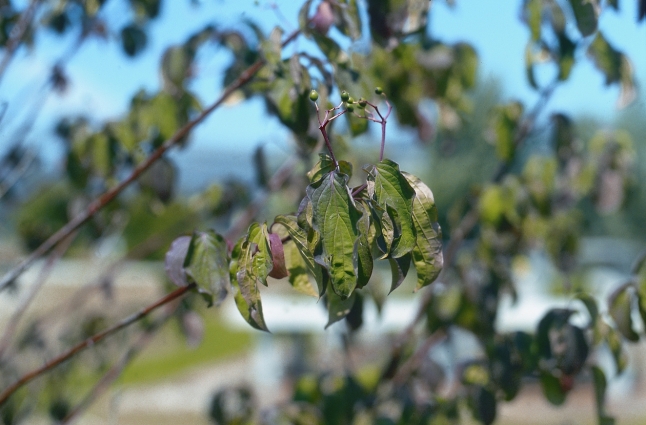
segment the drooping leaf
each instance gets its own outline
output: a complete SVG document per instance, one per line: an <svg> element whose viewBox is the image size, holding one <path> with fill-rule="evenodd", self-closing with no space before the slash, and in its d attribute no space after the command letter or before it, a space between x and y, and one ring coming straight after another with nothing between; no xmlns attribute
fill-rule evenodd
<svg viewBox="0 0 646 425"><path fill-rule="evenodd" d="M362 214L362 215L358 222L359 237L356 242L357 262L357 287L360 288L364 287L370 279L373 269L373 265L372 248L369 240L371 227L370 222L370 214L369 207L363 202L357 202L357 207Z"/></svg>
<svg viewBox="0 0 646 425"><path fill-rule="evenodd" d="M314 250L318 242L318 232L311 228L309 233L299 227L296 217L292 216L279 215L275 218L275 222L284 226L294 243L297 250L301 257L308 272L315 280L319 289L319 298L323 295L325 287L324 284L324 277L320 266L314 261ZM291 260L292 264L296 264L295 260ZM290 277L290 283L294 284Z"/></svg>
<svg viewBox="0 0 646 425"><path fill-rule="evenodd" d="M228 270L228 261L227 244L223 237L212 231L205 232L195 232L191 239L183 266L187 274L197 285L199 293L203 295L209 305L214 304L219 305L226 298L231 286Z"/></svg>
<svg viewBox="0 0 646 425"><path fill-rule="evenodd" d="M347 186L348 176L335 171L307 187L307 195L313 205L314 226L321 236L322 250L319 263L324 265L328 272L334 292L344 299L351 295L357 284L355 247L358 236L357 223L360 217L360 213L356 207Z"/></svg>
<svg viewBox="0 0 646 425"><path fill-rule="evenodd" d="M632 318L632 306L633 294L632 289L627 285L622 285L613 292L608 299L609 313L613 319L617 328L626 339L635 342L639 340L639 334L634 330L634 326Z"/></svg>
<svg viewBox="0 0 646 425"><path fill-rule="evenodd" d="M260 295L258 284L266 284L266 280L273 266L266 224L253 223L250 227L247 235L238 242L232 254L232 267L229 272L235 275L234 284L236 304L244 319L252 326L260 330L268 331L263 315Z"/></svg>
<svg viewBox="0 0 646 425"><path fill-rule="evenodd" d="M584 37L592 34L597 30L598 11L599 7L598 0L568 0L574 13L578 29Z"/></svg>
<svg viewBox="0 0 646 425"><path fill-rule="evenodd" d="M185 259L192 239L190 236L181 236L174 240L171 245L165 256L165 270L168 277L174 284L181 287L189 285L188 283L184 266Z"/></svg>
<svg viewBox="0 0 646 425"><path fill-rule="evenodd" d="M308 272L308 268L296 244L292 241L288 241L284 245L285 262L289 275L289 284L297 291L308 296L319 297L316 289L312 286Z"/></svg>
<svg viewBox="0 0 646 425"><path fill-rule="evenodd" d="M441 228L437 222L437 212L432 191L418 178L411 174L404 172L402 173L416 193L413 202L412 216L416 231L416 244L412 252L413 260L417 273L417 290L432 283L437 278L443 267L442 236Z"/></svg>
<svg viewBox="0 0 646 425"><path fill-rule="evenodd" d="M286 268L284 251L283 244L279 235L274 233L269 233L269 238L271 253L272 263L272 267L271 271L268 275L276 279L281 279L288 276L289 274Z"/></svg>
<svg viewBox="0 0 646 425"><path fill-rule="evenodd" d="M391 284L390 293L399 287L404 280L407 275L410 268L412 254L408 253L401 257L397 258L388 258L391 268L392 279Z"/></svg>
<svg viewBox="0 0 646 425"><path fill-rule="evenodd" d="M607 415L605 407L605 400L607 384L606 378L604 372L596 365L591 367L594 386L596 407L598 424L601 425L614 425L615 419Z"/></svg>
<svg viewBox="0 0 646 425"><path fill-rule="evenodd" d="M348 298L342 298L333 291L329 291L326 295L326 303L328 311L328 322L325 327L326 329L330 326L346 317L350 312L355 302L356 293L352 293Z"/></svg>
<svg viewBox="0 0 646 425"><path fill-rule="evenodd" d="M599 31L590 45L587 52L588 56L592 59L595 65L605 76L605 85L619 83L621 87L620 97L618 101L618 107L624 107L631 103L636 97L636 92L632 66L628 58L621 52L617 50L604 38L603 34Z"/></svg>
<svg viewBox="0 0 646 425"><path fill-rule="evenodd" d="M416 246L416 232L412 217L413 203L415 192L399 169L399 165L391 160L385 159L369 170L368 182L372 183L368 187L369 194L380 207L387 211L389 206L395 212L397 217L392 217L395 226L393 242L389 254L392 258L398 258L408 253Z"/></svg>

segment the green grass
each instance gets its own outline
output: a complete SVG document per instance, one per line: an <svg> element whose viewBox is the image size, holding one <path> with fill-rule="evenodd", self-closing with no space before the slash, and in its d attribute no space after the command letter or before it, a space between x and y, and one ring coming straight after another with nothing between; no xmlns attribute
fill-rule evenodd
<svg viewBox="0 0 646 425"><path fill-rule="evenodd" d="M120 384L134 384L147 383L167 378L181 373L195 367L219 361L247 351L252 347L252 334L245 332L237 332L227 328L212 310L207 310L204 316L205 331L202 343L196 348L188 347L182 335L178 332L176 323L170 323L155 337L155 341L145 350L128 366L119 380Z"/></svg>

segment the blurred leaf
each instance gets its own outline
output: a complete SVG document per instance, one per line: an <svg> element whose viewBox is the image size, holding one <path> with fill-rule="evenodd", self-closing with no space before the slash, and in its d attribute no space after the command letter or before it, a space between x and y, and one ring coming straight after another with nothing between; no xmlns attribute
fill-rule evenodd
<svg viewBox="0 0 646 425"><path fill-rule="evenodd" d="M218 391L212 398L209 410L209 417L217 425L241 425L250 424L254 415L255 403L251 391L245 387L230 387Z"/></svg>
<svg viewBox="0 0 646 425"><path fill-rule="evenodd" d="M635 342L639 340L639 334L633 329L635 329L632 318L632 305L634 293L632 288L628 285L622 285L611 293L608 300L608 305L609 313L613 319L617 328L626 339Z"/></svg>
<svg viewBox="0 0 646 425"><path fill-rule="evenodd" d="M576 294L576 299L579 299L585 306L589 314L590 318L589 327L594 327L595 324L599 315L599 311L596 300L592 296L588 294L582 293Z"/></svg>
<svg viewBox="0 0 646 425"><path fill-rule="evenodd" d="M415 192L400 170L398 163L385 159L369 169L368 186L369 194L382 209L392 208L398 218L394 222L395 227L393 243L389 255L393 258L398 258L412 251L417 241L415 227L413 221L413 200L415 196Z"/></svg>
<svg viewBox="0 0 646 425"><path fill-rule="evenodd" d="M328 291L326 295L326 303L328 311L328 322L325 327L326 329L330 326L346 317L350 312L355 302L357 296L355 292L345 299L339 296L333 291Z"/></svg>
<svg viewBox="0 0 646 425"><path fill-rule="evenodd" d="M545 371L541 371L540 376L540 381L543 392L548 401L554 405L558 406L563 404L566 398L567 393L561 386L560 379L550 373Z"/></svg>
<svg viewBox="0 0 646 425"><path fill-rule="evenodd" d="M202 294L210 305L214 303L218 305L225 299L230 289L231 285L228 272L229 266L228 260L227 245L223 237L212 231L205 232L195 232L191 239L183 266L186 272L198 286L198 292Z"/></svg>
<svg viewBox="0 0 646 425"><path fill-rule="evenodd" d="M492 125L495 136L496 153L501 160L505 162L509 161L514 157L516 148L515 143L516 132L523 114L523 105L519 102L513 102L496 108Z"/></svg>
<svg viewBox="0 0 646 425"><path fill-rule="evenodd" d="M633 75L632 65L626 56L621 52L613 48L599 31L590 45L587 52L588 56L592 59L595 65L605 76L605 85L619 83L621 87L620 97L618 101L618 107L624 107L631 103L636 96L636 90Z"/></svg>
<svg viewBox="0 0 646 425"><path fill-rule="evenodd" d="M281 279L288 276L289 274L286 268L285 261L285 256L284 251L283 244L279 235L274 233L269 233L269 239L271 252L271 256L273 265L271 271L268 275L276 279Z"/></svg>
<svg viewBox="0 0 646 425"><path fill-rule="evenodd" d="M474 417L484 425L491 425L496 419L497 401L493 392L482 386L478 385L471 388L469 392L469 406L471 407Z"/></svg>
<svg viewBox="0 0 646 425"><path fill-rule="evenodd" d="M139 186L143 189L151 192L164 203L168 203L172 198L174 194L176 175L175 166L166 158L162 158L157 161L140 176L138 180Z"/></svg>
<svg viewBox="0 0 646 425"><path fill-rule="evenodd" d="M402 173L416 194L413 203L412 216L416 232L416 244L412 252L413 260L417 273L417 290L430 284L437 278L441 271L443 266L442 237L441 229L437 221L437 209L435 205L433 193L420 179L406 172Z"/></svg>
<svg viewBox="0 0 646 425"><path fill-rule="evenodd" d="M592 34L597 30L598 8L599 10L598 0L568 0L574 13L578 29L584 37Z"/></svg>
<svg viewBox="0 0 646 425"><path fill-rule="evenodd" d="M192 238L189 236L181 236L174 240L171 245L165 256L165 270L168 277L174 284L181 287L188 285L184 264Z"/></svg>
<svg viewBox="0 0 646 425"><path fill-rule="evenodd" d="M363 317L364 303L363 298L360 293L354 292L355 300L350 311L346 317L345 315L346 324L351 331L356 331L362 327L363 323Z"/></svg>
<svg viewBox="0 0 646 425"><path fill-rule="evenodd" d="M607 384L604 372L597 366L592 366L591 368L593 379L595 394L595 398L598 422L599 425L614 425L615 421L612 417L608 416L605 410L605 397Z"/></svg>
<svg viewBox="0 0 646 425"><path fill-rule="evenodd" d="M531 41L539 41L541 38L541 30L542 16L543 0L525 0L524 9L525 16L525 20L530 30L531 36Z"/></svg>
<svg viewBox="0 0 646 425"><path fill-rule="evenodd" d="M362 25L360 12L358 6L358 0L343 0L341 1L331 3L335 16L335 24L340 32L354 40L358 40L361 36L362 30Z"/></svg>
<svg viewBox="0 0 646 425"><path fill-rule="evenodd" d="M321 235L323 251L319 263L324 265L329 274L334 292L344 299L350 296L357 285L355 244L358 238L357 223L360 217L360 213L356 208L350 194L347 184L348 176L335 171L307 187L307 195L313 205L314 221L314 226Z"/></svg>
<svg viewBox="0 0 646 425"><path fill-rule="evenodd" d="M130 24L122 28L121 35L122 46L126 54L132 58L143 51L147 44L147 35L137 24Z"/></svg>
<svg viewBox="0 0 646 425"><path fill-rule="evenodd" d="M559 73L558 77L560 81L564 81L568 79L575 62L575 54L577 45L564 33L560 33L557 35L559 44L559 57L558 59Z"/></svg>

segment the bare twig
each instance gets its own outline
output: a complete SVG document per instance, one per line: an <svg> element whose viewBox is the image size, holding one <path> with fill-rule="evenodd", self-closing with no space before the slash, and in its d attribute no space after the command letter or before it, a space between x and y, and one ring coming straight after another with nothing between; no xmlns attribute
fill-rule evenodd
<svg viewBox="0 0 646 425"><path fill-rule="evenodd" d="M49 361L39 368L27 373L20 378L0 393L0 406L4 404L13 393L26 384L81 352L124 328L133 324L145 317L153 311L162 306L167 304L183 295L196 287L195 282L188 285L181 287L166 295L154 303L127 317L111 327L87 339L73 347L64 353Z"/></svg>
<svg viewBox="0 0 646 425"><path fill-rule="evenodd" d="M123 371L136 357L153 339L155 333L172 315L177 308L173 308L156 321L142 333L139 337L129 348L119 361L110 368L104 375L86 395L81 402L71 409L67 416L60 421L59 425L74 423L79 417L101 394L105 392L116 379L120 376Z"/></svg>
<svg viewBox="0 0 646 425"><path fill-rule="evenodd" d="M233 82L226 88L219 98L199 115L175 133L171 138L166 141L143 162L135 168L129 176L115 187L109 190L92 202L85 211L75 217L45 241L20 263L4 275L0 281L0 292L4 290L36 260L46 253L73 232L88 221L99 211L118 196L128 186L139 178L141 174L149 168L169 150L185 137L199 124L215 110L234 92L249 82L265 63L262 59L256 62L248 68ZM295 30L282 44L284 46L296 39L300 32Z"/></svg>
<svg viewBox="0 0 646 425"><path fill-rule="evenodd" d="M21 319L22 318L51 273L58 260L62 257L69 247L77 234L73 232L64 242L60 244L54 252L50 256L41 270L31 291L27 297L20 306L18 306L6 326L0 342L0 359L2 359L3 355L9 344L14 334Z"/></svg>
<svg viewBox="0 0 646 425"><path fill-rule="evenodd" d="M34 17L37 7L42 0L32 0L28 7L26 9L21 15L19 20L10 32L10 36L5 48L5 53L0 63L0 82L7 68L29 27Z"/></svg>
<svg viewBox="0 0 646 425"><path fill-rule="evenodd" d="M21 158L19 162L8 174L3 180L0 184L0 200L26 172L31 164L37 156L35 149L28 149Z"/></svg>

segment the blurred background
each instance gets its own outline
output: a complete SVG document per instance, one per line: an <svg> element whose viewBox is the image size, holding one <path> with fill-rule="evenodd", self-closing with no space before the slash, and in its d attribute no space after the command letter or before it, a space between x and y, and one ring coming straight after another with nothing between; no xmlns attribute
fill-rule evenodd
<svg viewBox="0 0 646 425"><path fill-rule="evenodd" d="M498 167L496 114L502 104L510 117L533 113L533 129L508 167L529 187L528 194L558 191L559 159L548 157L559 130L570 132L571 150L585 151L597 168L576 174L567 188L586 194L563 216L550 209L544 222L525 223L526 231L546 236L547 242L514 251L506 267L513 289L501 291L492 326L499 331L533 331L546 312L555 307L584 309L571 295L582 289L605 301L631 274L631 266L646 247L646 143L645 102L640 90L646 76L646 25L638 22L637 2L622 0L617 11L604 4L597 26L612 46L630 59L631 84L615 84L577 49L569 75L549 96L533 87L527 76L529 30L523 1L433 0L423 32L427 38L453 46L466 42L475 51L472 82L458 89L460 100L450 106L423 95L407 119L400 100L388 125L386 155L431 186L446 241L472 203L498 227L498 215L513 223L507 200L516 196L514 185L487 186ZM0 1L4 53L20 12L35 6L33 25L0 73L0 272L6 272L102 192L127 176L129 171L222 92L222 88L253 60L253 48L278 25L288 34L299 27L300 2L200 0L189 1L95 0L97 11L89 13L91 1ZM240 90L112 204L12 284L0 297L1 361L21 365L35 364L152 302L173 288L164 271L164 256L174 238L211 227L233 241L245 231L250 210L259 222L296 211L307 181L302 174L314 164L306 148L316 143L316 133L299 132L281 114L281 99L253 95L263 87ZM240 388L235 403L255 402L266 408L290 399L296 381L316 370L332 373L354 367L365 386L376 380L393 342L414 317L421 293L414 293L415 275L411 273L399 289L387 298L391 270L381 267L374 272L371 293L365 295L358 325L347 319L324 330L328 316L313 287L294 293L285 278L261 289L269 335L253 330L241 318L231 297L218 307L207 308L199 297L183 298L176 314L154 335L140 343L137 330L128 330L101 348L94 347L38 384L38 397L24 391L27 423L45 423L95 384L97 371L104 372L129 346L142 346L115 381L83 415L82 423L148 424L207 423L225 388ZM576 386L563 406L551 407L532 378L517 398L501 407L497 423L595 424L594 395L590 385ZM609 410L623 425L646 421L643 342L627 345L628 370L609 380ZM358 131L351 120L335 126L335 153L353 163L355 171L379 158L379 126ZM477 356L482 347L471 333L457 329L428 356L443 371ZM337 32L330 35L348 55L366 55L367 87L389 77L386 65L378 68L369 35L350 42ZM177 81L170 47L194 43L192 62ZM555 71L538 51L533 77L538 87L549 87ZM446 311L459 296L449 283L458 273L433 286ZM285 57L298 52L316 56L317 43L304 36L282 50ZM272 175L296 156L299 161L277 190L272 190ZM610 142L613 146L612 173L600 172ZM613 352L599 352L598 363L613 369ZM466 248L479 246L482 237L467 234ZM576 32L574 20L567 15L566 34ZM457 257L458 268L470 261L469 253ZM643 335L643 326L635 320L634 331ZM323 96L339 99L336 88ZM402 58L401 76L409 72ZM442 381L458 380L448 372ZM14 326L17 311L25 311ZM316 1L306 12L315 13Z"/></svg>

